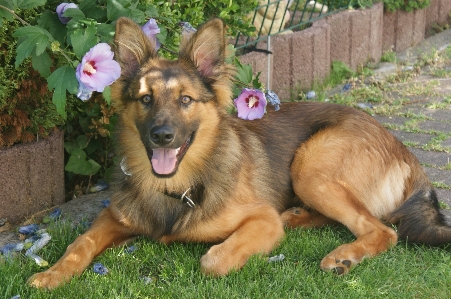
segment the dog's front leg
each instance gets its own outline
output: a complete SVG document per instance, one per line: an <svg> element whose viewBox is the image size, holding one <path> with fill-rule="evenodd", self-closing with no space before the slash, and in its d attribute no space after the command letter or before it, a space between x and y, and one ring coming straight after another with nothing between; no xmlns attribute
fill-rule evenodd
<svg viewBox="0 0 451 299"><path fill-rule="evenodd" d="M227 274L233 269L237 270L244 266L251 255L260 254L268 254L274 247L278 245L284 235L283 225L280 216L274 208L270 206L260 206L251 210L249 216L244 219L233 233L222 243L212 246L204 256L200 260L202 272L208 275L215 276L222 276Z"/></svg>
<svg viewBox="0 0 451 299"><path fill-rule="evenodd" d="M62 258L54 265L46 271L34 275L27 281L31 286L50 289L54 288L62 283L71 279L74 275L78 275L82 273L96 256L103 252L105 249L114 245L119 245L133 236L131 230L115 217L111 206L102 211L92 225L88 231L78 237L72 244L68 246L66 251Z"/></svg>

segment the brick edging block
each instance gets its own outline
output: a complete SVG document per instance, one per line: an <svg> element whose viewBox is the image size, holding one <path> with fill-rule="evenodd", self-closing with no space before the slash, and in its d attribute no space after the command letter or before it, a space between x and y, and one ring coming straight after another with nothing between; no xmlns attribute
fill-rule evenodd
<svg viewBox="0 0 451 299"><path fill-rule="evenodd" d="M326 20L330 24L331 30L331 52L330 56L331 61L341 61L348 65L351 69L356 70L359 65L363 65L368 61L378 62L382 54L382 44L383 20L382 16L383 12L383 3L377 3L371 7L367 9L349 10L329 16Z"/></svg>
<svg viewBox="0 0 451 299"><path fill-rule="evenodd" d="M273 61L272 88L282 99L288 99L297 93L299 88L311 87L315 80L322 80L329 74L330 66L330 29L328 24L324 21L317 21L310 28L287 35L274 36L272 40Z"/></svg>
<svg viewBox="0 0 451 299"><path fill-rule="evenodd" d="M64 182L64 133L60 131L51 134L48 138L31 143L14 145L14 146L0 149L0 168L2 172L0 176L0 218L7 218L10 223L16 223L22 220L27 216L47 208L64 203L65 199Z"/></svg>
<svg viewBox="0 0 451 299"><path fill-rule="evenodd" d="M385 11L383 18L383 45L382 47L383 51L391 50L398 52L405 50L410 47L418 44L424 40L426 28L426 9L418 10L410 12L399 10L392 12Z"/></svg>

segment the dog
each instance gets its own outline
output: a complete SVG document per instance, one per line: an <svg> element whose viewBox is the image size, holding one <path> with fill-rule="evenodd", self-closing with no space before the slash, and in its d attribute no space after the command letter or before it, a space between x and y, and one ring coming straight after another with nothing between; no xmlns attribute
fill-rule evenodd
<svg viewBox="0 0 451 299"><path fill-rule="evenodd" d="M286 227L318 227L335 223L343 224L356 236L355 241L340 246L325 256L320 263L321 269L343 275L365 258L374 256L394 246L399 238L414 242L436 245L451 242L451 231L439 209L436 193L418 161L407 148L368 114L350 107L324 103L283 103L279 111L269 111L262 119L250 121L240 119L226 111L232 104L232 84L234 69L227 61L225 26L219 18L204 23L189 39L182 40L178 60L168 60L158 57L155 47L142 32L141 28L130 19L122 18L117 21L115 40L115 58L122 67L121 77L111 86L112 99L120 117L117 130L117 146L122 162L114 185L115 191L110 205L101 212L88 230L74 241L60 260L46 271L33 275L29 280L30 285L41 288L53 288L79 274L106 248L121 245L139 235L145 235L159 242L203 242L215 244L200 258L200 270L208 276L222 276L243 267L252 255L269 254L282 240ZM396 232L391 224L398 226Z"/></svg>

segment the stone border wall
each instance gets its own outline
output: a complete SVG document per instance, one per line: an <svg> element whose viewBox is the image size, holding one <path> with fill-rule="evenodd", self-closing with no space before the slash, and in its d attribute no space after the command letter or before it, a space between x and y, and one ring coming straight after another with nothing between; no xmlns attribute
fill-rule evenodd
<svg viewBox="0 0 451 299"><path fill-rule="evenodd" d="M64 203L65 199L64 180L64 133L60 131L52 134L47 138L35 142L15 145L11 147L0 149L0 219L6 219L11 223L17 223L21 221L26 217L39 211Z"/></svg>
<svg viewBox="0 0 451 299"><path fill-rule="evenodd" d="M273 55L269 58L266 54L259 52L253 52L240 56L241 63L251 64L255 73L261 72L260 81L266 83L269 75L272 89L283 99L289 98L292 92L300 88L311 88L314 82L324 80L330 72L331 61L340 60L355 70L369 61L374 62L379 62L384 51L391 50L398 52L402 51L423 41L428 31L436 24L442 25L450 21L451 0L431 0L431 4L428 8L411 12L399 11L392 13L383 11L383 3L376 3L372 8L355 10L349 10L337 13L315 22L310 28L291 34L279 35L271 37L271 51ZM267 59L269 59L271 71L268 75ZM266 49L266 45L262 43L259 47Z"/></svg>

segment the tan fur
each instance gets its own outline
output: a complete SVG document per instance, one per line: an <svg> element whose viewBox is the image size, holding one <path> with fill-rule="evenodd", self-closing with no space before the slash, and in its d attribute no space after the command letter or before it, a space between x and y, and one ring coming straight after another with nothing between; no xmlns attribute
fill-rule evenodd
<svg viewBox="0 0 451 299"><path fill-rule="evenodd" d="M253 254L269 254L284 236L284 227L318 227L329 224L343 224L357 237L354 242L340 246L324 257L320 264L322 269L344 274L363 259L380 253L397 243L398 236L394 230L381 222L401 223L402 237L433 244L440 244L451 241L451 230L444 223L431 185L415 157L386 130L367 114L348 107L317 103L283 103L280 111L270 110L261 120L244 121L226 113L226 108L231 105L231 81L234 71L226 62L226 48L223 23L217 19L209 21L187 40L183 40L178 61L168 61L157 56L153 45L146 39L139 26L126 18L117 21L115 53L123 71L121 77L112 87L113 100L120 117L117 134L118 154L123 160L124 171L118 170L112 204L101 213L88 231L76 239L59 261L47 271L33 275L28 282L35 287L52 288L82 272L98 254L108 247L121 244L138 235L145 235L167 244L175 241L216 243L200 258L200 270L207 275L220 276L242 267ZM177 149L177 162L167 174L153 164L152 159L160 159L156 153L172 153ZM196 206L189 205L180 199L186 191Z"/></svg>

